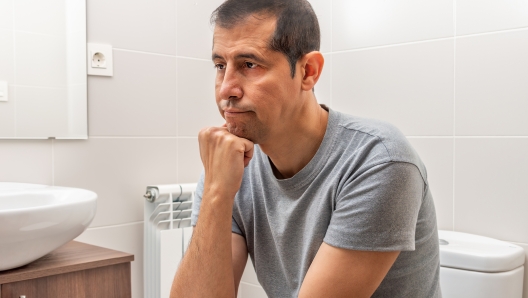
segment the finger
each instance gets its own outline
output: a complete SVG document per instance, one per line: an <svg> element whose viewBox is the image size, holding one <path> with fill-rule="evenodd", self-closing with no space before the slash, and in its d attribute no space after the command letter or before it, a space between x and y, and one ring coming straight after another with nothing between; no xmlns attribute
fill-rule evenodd
<svg viewBox="0 0 528 298"><path fill-rule="evenodd" d="M245 148L244 149L244 167L246 167L249 163L253 156L254 152L254 143L246 139L243 139Z"/></svg>

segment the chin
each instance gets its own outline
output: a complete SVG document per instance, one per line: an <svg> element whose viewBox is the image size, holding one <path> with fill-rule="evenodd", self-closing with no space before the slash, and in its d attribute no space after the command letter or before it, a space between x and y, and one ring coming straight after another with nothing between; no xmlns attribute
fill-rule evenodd
<svg viewBox="0 0 528 298"><path fill-rule="evenodd" d="M246 125L238 123L230 122L227 123L227 128L230 133L238 137L247 139L248 140L256 144L257 144L255 136L255 134L251 133L251 129L248 130Z"/></svg>

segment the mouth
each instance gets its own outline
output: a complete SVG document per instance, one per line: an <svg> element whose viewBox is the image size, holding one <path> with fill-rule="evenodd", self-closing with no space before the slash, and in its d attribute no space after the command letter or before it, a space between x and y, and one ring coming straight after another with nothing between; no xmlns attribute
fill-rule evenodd
<svg viewBox="0 0 528 298"><path fill-rule="evenodd" d="M225 110L224 112L224 116L227 117L234 117L242 115L247 113L250 111L233 110Z"/></svg>

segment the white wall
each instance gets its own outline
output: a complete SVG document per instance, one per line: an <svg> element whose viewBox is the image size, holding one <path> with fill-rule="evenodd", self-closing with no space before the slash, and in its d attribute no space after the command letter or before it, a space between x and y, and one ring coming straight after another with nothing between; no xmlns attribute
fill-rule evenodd
<svg viewBox="0 0 528 298"><path fill-rule="evenodd" d="M400 127L421 155L427 167L440 228L474 233L518 243L528 251L528 190L525 186L528 174L528 87L528 2L519 0L472 1L468 0L397 0L393 1L311 0L322 27L322 50L326 58L324 73L315 90L319 100L335 109L355 115L384 119ZM0 140L0 181L17 181L87 188L99 193L98 212L92 225L79 240L136 254L133 264L133 297L142 297L142 195L147 184L195 182L201 170L196 135L200 127L222 123L214 104L213 80L214 72L210 59L211 35L208 20L211 11L223 1L217 0L124 1L90 0L88 4L88 42L113 44L114 50L114 77L88 77L89 139L85 141L59 140L52 141ZM265 297L253 272L246 270L240 290L240 297ZM528 282L523 297L528 298Z"/></svg>

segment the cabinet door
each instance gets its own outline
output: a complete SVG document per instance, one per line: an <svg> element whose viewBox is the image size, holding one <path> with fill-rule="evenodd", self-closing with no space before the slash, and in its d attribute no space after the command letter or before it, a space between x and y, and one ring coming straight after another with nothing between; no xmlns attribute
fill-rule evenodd
<svg viewBox="0 0 528 298"><path fill-rule="evenodd" d="M120 264L56 275L35 279L3 284L1 288L1 298L18 298L24 294L27 298L100 298L104 297L127 298L131 298L130 262Z"/></svg>

